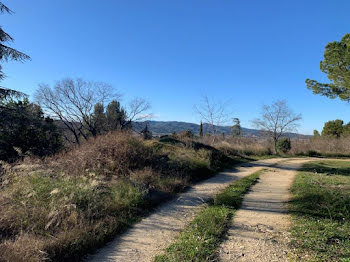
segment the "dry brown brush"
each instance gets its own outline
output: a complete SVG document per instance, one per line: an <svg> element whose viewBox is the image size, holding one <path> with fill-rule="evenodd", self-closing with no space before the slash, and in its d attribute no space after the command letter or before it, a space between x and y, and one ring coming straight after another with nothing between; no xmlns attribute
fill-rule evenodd
<svg viewBox="0 0 350 262"><path fill-rule="evenodd" d="M102 244L135 221L148 210L157 200L153 196L164 197L182 190L192 182L205 178L229 164L233 164L233 160L215 148L197 142L181 141L173 138L145 141L128 133L117 132L93 138L80 146L46 159L27 159L13 166L1 165L0 204L0 261L40 261L49 259L56 261L81 258L85 254Z"/></svg>

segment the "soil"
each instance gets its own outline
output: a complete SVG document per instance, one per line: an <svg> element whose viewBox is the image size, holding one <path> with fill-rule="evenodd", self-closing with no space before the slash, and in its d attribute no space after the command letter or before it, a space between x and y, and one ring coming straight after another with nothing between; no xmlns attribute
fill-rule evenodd
<svg viewBox="0 0 350 262"><path fill-rule="evenodd" d="M289 241L290 237L288 232L291 224L290 216L287 212L288 208L287 203L290 198L289 189L296 174L296 170L304 163L311 159L291 159L279 163L276 167L270 168L260 176L259 182L251 188L250 192L245 197L241 208L236 212L232 226L229 228L226 241L223 242L218 251L218 261L253 261L257 262L268 261L288 261L289 245Z"/></svg>

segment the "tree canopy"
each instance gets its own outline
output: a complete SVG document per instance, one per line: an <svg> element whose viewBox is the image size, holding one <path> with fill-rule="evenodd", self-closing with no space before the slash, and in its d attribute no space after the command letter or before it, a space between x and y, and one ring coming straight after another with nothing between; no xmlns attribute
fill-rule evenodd
<svg viewBox="0 0 350 262"><path fill-rule="evenodd" d="M315 80L306 79L307 88L312 90L314 94L319 94L333 99L338 97L342 100L350 102L350 34L345 34L341 40L342 41L335 41L327 44L325 48L324 55L324 60L320 62L320 67L321 71L325 73L330 81L330 83L321 83Z"/></svg>
<svg viewBox="0 0 350 262"><path fill-rule="evenodd" d="M333 137L338 138L342 136L349 136L350 134L350 123L349 123L345 125L344 124L343 120L337 119L335 120L329 121L325 123L322 132L322 136L329 137Z"/></svg>
<svg viewBox="0 0 350 262"><path fill-rule="evenodd" d="M45 118L40 106L29 102L29 101L26 97L22 100L10 100L1 104L0 111L0 160L13 161L22 156L28 155L45 156L55 153L61 149L62 145L61 135L58 130L52 119L47 117Z"/></svg>

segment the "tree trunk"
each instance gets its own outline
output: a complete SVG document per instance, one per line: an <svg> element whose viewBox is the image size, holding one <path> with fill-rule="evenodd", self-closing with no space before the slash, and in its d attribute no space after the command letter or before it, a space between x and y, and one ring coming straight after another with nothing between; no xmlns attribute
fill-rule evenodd
<svg viewBox="0 0 350 262"><path fill-rule="evenodd" d="M277 147L277 140L278 142L277 138L274 138L274 146L275 154L278 155L279 155Z"/></svg>

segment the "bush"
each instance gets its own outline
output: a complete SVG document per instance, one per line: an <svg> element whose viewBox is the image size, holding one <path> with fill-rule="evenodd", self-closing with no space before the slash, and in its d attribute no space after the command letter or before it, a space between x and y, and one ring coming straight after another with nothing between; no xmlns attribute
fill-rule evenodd
<svg viewBox="0 0 350 262"><path fill-rule="evenodd" d="M289 152L291 149L291 142L289 138L282 138L278 140L277 145L277 149L282 152L285 153Z"/></svg>

